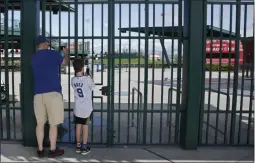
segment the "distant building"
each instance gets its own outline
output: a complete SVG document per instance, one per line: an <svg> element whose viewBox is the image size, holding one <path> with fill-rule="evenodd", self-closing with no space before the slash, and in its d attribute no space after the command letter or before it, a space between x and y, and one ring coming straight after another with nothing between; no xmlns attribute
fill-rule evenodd
<svg viewBox="0 0 255 163"><path fill-rule="evenodd" d="M155 60L161 60L161 56L156 54L152 54L154 55L151 55L149 57L150 60L153 60L153 56L154 56Z"/></svg>
<svg viewBox="0 0 255 163"><path fill-rule="evenodd" d="M212 64L219 64L221 60L221 63L224 64L228 64L229 62L233 65L235 64L236 46L236 42L235 40L231 40L231 42L228 40L206 40L206 63L209 64L212 60ZM239 47L239 64L243 64L243 45L241 41L240 40ZM221 56L221 59L220 58Z"/></svg>

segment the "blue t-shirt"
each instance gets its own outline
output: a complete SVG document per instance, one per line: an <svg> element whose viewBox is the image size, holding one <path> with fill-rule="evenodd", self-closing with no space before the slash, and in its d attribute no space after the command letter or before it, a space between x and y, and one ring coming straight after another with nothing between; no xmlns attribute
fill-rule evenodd
<svg viewBox="0 0 255 163"><path fill-rule="evenodd" d="M38 50L32 57L32 61L31 59L33 73L34 83L34 94L39 94L51 92L57 92L61 93L62 91L59 75L59 67L63 61L63 56L58 52L54 50L45 49L43 50Z"/></svg>

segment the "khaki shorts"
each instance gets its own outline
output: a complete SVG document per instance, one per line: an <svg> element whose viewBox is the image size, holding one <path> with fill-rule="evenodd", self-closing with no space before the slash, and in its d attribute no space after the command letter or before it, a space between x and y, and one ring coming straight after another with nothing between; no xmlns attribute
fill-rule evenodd
<svg viewBox="0 0 255 163"><path fill-rule="evenodd" d="M34 109L36 120L37 120L37 124L45 124L47 121L48 120L50 125L58 125L64 122L64 105L63 98L62 94L61 94L57 92L50 92L48 93L38 94L34 96Z"/></svg>

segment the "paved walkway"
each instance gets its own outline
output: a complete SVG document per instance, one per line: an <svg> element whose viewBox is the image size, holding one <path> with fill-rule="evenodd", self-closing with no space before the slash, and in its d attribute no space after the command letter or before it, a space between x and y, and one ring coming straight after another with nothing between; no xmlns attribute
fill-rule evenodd
<svg viewBox="0 0 255 163"><path fill-rule="evenodd" d="M74 149L66 147L65 148L66 151L64 156L55 159L43 158L45 159L40 159L36 157L35 148L24 147L19 144L1 144L1 162L66 162L103 162L118 163L116 162L125 163L129 162L158 163L183 163L188 162L197 163L214 163L222 162L241 163L254 163L254 148L238 147L202 147L195 151L189 151L183 150L178 147L160 147L162 148L154 147L135 147L129 148L125 147L121 148L92 148L92 152L86 156L82 156L75 153Z"/></svg>

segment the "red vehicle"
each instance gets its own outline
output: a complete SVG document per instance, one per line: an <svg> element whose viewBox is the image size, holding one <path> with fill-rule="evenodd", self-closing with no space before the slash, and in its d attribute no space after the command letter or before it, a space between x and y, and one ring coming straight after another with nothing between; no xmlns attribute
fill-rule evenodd
<svg viewBox="0 0 255 163"><path fill-rule="evenodd" d="M221 40L223 41L217 40L207 40L206 43L206 63L209 64L211 60L210 59L212 55L212 64L219 64L220 62L220 53L222 54L221 61L222 64L228 64L229 62L229 54L231 59L230 58L231 65L234 65L235 63L235 54L236 56L235 49L235 45L236 41L235 40L231 40L231 44L229 40ZM240 65L243 64L243 45L241 41L240 40L239 53L239 63ZM221 47L221 51L220 49Z"/></svg>

